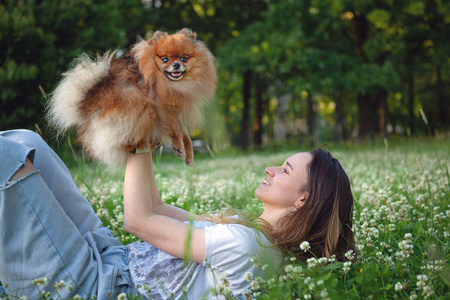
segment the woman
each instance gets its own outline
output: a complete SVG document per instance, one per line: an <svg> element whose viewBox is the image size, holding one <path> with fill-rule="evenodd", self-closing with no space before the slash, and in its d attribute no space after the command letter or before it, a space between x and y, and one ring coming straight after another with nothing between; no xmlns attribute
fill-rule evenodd
<svg viewBox="0 0 450 300"><path fill-rule="evenodd" d="M298 153L288 158L283 165L266 169L266 178L254 192L266 207L260 217L253 222L234 216L217 215L206 218L215 223L203 221L193 222L197 217L182 209L163 203L156 186L151 153L129 154L124 178L124 229L145 241L124 246L104 227L85 198L80 194L64 164L36 133L24 130L0 132L0 160L2 164L0 175L0 281L7 285L6 291L12 296L27 295L31 298L38 298L42 289L50 291L63 280L71 289L58 288L53 291L63 299L78 294L85 298L95 295L100 299L113 299L120 293L138 293L155 299L176 298L199 299L203 296L212 297L220 286L229 288L229 292L237 297L251 288L244 275L249 271L256 276L264 275L262 269L254 267L253 256L270 263L271 271L275 271L282 265L282 254L290 253L305 258L313 254L318 257L334 255L344 261L344 253L353 247L351 227L353 201L347 176L338 162L323 150L317 149L308 153ZM307 240L311 246L310 252L301 251L298 244ZM49 277L46 287L38 285L43 280L31 283L34 278Z"/></svg>

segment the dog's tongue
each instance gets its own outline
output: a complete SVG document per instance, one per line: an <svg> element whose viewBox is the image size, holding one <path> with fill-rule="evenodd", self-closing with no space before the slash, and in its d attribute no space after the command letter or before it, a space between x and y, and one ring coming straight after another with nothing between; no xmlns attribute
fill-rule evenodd
<svg viewBox="0 0 450 300"><path fill-rule="evenodd" d="M181 72L172 72L172 76L175 77L179 77L181 74Z"/></svg>

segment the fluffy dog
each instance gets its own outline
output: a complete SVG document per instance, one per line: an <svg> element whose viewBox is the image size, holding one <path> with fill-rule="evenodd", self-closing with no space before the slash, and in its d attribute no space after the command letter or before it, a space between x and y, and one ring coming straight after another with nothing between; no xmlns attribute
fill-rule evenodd
<svg viewBox="0 0 450 300"><path fill-rule="evenodd" d="M150 39L140 41L132 47L130 53L119 58L114 58L114 53L109 52L92 60L84 53L75 60L75 66L64 74L62 80L52 94L47 106L47 114L50 124L56 128L59 134L73 126L76 130L78 138L85 151L93 157L112 167L116 167L125 164L127 151L134 149L155 149L165 135L171 139L173 152L185 161L186 165L194 166L192 143L187 131L188 127L198 126L201 121L201 106L214 97L217 83L217 75L214 57L204 44L196 38L196 33L185 28L172 35L157 30Z"/></svg>

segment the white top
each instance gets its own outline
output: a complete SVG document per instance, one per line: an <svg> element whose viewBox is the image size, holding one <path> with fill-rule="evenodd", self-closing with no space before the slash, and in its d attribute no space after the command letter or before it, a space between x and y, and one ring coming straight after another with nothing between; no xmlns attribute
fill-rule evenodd
<svg viewBox="0 0 450 300"><path fill-rule="evenodd" d="M234 296L239 296L247 290L251 290L250 282L246 278L246 272L253 273L253 278L265 275L260 266L268 263L268 272L276 271L281 267L283 260L281 253L277 248L264 247L260 244L267 246L271 245L270 241L261 233L252 228L236 224L220 224L212 225L208 222L193 222L193 227L205 227L205 236L206 250L204 262L200 264L193 262L188 262L184 264L182 259L177 258L163 252L148 243L133 243L128 245L129 253L128 258L130 271L133 282L138 286L138 290L143 296L153 299L199 299L203 298L212 299L226 299L221 296L211 296L211 290L218 289L226 278L229 288ZM262 264L257 268L252 261L252 257L256 257ZM148 290L144 285L150 286L150 294Z"/></svg>

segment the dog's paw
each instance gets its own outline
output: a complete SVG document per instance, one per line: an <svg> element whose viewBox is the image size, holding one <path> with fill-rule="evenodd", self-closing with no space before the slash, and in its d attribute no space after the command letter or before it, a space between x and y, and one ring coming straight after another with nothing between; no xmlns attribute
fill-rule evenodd
<svg viewBox="0 0 450 300"><path fill-rule="evenodd" d="M152 151L159 147L161 144L161 140L156 140L158 141L151 141L150 143L150 147L152 150Z"/></svg>
<svg viewBox="0 0 450 300"><path fill-rule="evenodd" d="M178 157L184 159L185 157L185 152L182 150L174 146L172 146L173 153Z"/></svg>
<svg viewBox="0 0 450 300"><path fill-rule="evenodd" d="M191 167L195 167L195 164L193 159L186 159L185 162L186 165Z"/></svg>

